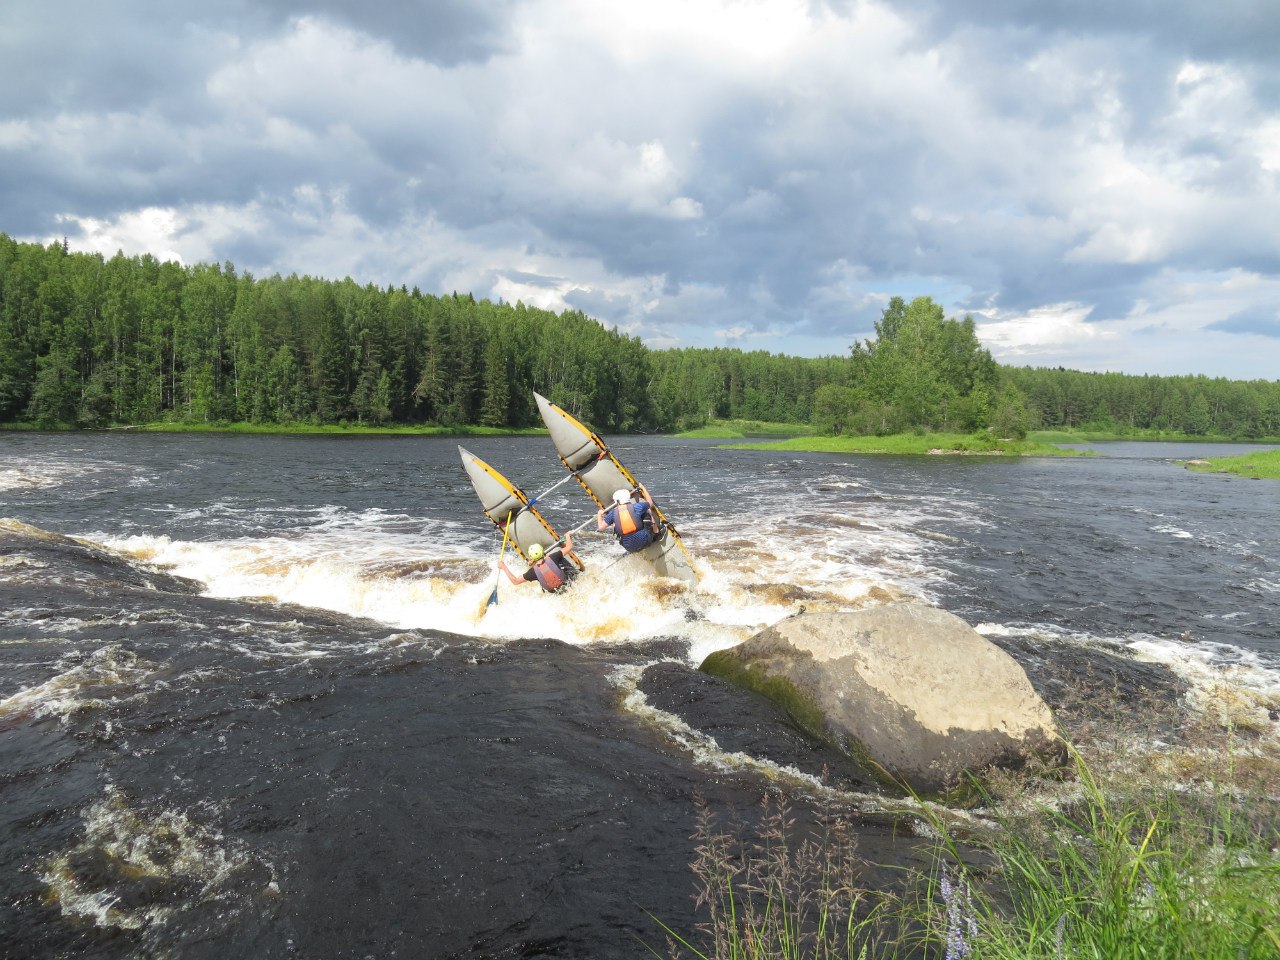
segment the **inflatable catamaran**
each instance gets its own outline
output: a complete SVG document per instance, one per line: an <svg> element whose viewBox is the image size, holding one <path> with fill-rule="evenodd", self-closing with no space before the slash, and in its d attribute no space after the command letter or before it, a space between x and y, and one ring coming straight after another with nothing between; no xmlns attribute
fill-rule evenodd
<svg viewBox="0 0 1280 960"><path fill-rule="evenodd" d="M636 490L639 485L635 478L610 451L602 439L554 403L535 392L536 402L562 463L599 507L608 508L613 491L621 489ZM695 583L696 577L689 556L678 533L656 506L652 508L662 522L662 534L651 545L638 552L658 574Z"/></svg>
<svg viewBox="0 0 1280 960"><path fill-rule="evenodd" d="M610 451L602 439L554 403L535 393L537 404L560 458L570 475L553 486L575 479L600 508L606 508L614 491L621 489L636 490L640 484ZM551 490L532 498L488 464L459 445L463 465L480 500L485 514L527 562L529 548L535 544L547 549L559 539L555 530L536 508L537 500ZM688 554L678 533L656 505L651 509L661 522L661 532L656 540L637 554L659 574L692 583L697 579ZM576 555L569 554L581 570L585 567Z"/></svg>

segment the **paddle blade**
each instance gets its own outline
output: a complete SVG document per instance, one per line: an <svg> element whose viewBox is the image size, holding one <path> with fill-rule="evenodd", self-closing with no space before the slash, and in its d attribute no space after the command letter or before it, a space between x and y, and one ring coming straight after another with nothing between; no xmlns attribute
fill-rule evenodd
<svg viewBox="0 0 1280 960"><path fill-rule="evenodd" d="M477 618L484 616L490 606L498 604L498 588L501 578L501 571L495 578L495 583L492 591L484 605L479 610L477 614ZM509 519L508 523L504 525L504 533L502 546L498 562L500 567L505 553L506 546L509 540L510 530L511 523Z"/></svg>

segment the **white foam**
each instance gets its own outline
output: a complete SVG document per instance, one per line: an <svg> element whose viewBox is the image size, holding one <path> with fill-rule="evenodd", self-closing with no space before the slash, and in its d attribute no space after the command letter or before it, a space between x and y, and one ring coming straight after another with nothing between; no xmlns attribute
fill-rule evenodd
<svg viewBox="0 0 1280 960"><path fill-rule="evenodd" d="M610 676L610 682L624 694L624 708L660 731L671 741L689 753L696 762L722 773L754 772L774 781L783 781L811 795L836 794L818 778L792 767L756 758L744 753L722 749L714 738L691 727L677 716L654 707L638 687L639 679L651 664L620 667ZM871 809L882 800L879 796L861 793L856 796L865 802L861 809Z"/></svg>
<svg viewBox="0 0 1280 960"><path fill-rule="evenodd" d="M809 494L797 493L791 477L783 469L729 501L694 492L682 530L700 579L694 586L655 577L640 558L625 557L613 539L587 531L575 539L588 569L570 590L552 597L532 583L512 584L495 569L500 539L484 521L462 524L376 509L274 508L263 524L280 532L255 539L186 541L161 536L97 537L113 549L202 583L210 595L229 598L262 598L373 619L395 630L430 629L495 641L546 637L578 645L627 643L666 637L685 639L694 664L801 610L842 610L902 597L936 603L934 592L950 576L931 559L963 545L964 532L992 522L961 495L907 498L870 491L861 478L839 472L813 481ZM1142 636L1099 638L1051 627L1022 628L988 623L979 628L990 634L1040 631L1070 642L1116 644L1194 675L1187 643L1167 644ZM1265 690L1280 675L1274 663L1234 654L1233 676ZM258 508L225 500L205 507L206 511L247 513ZM278 648L286 656L313 656L327 652L304 643ZM1230 656L1217 649L1204 662L1219 675ZM1193 535L1166 522L1153 528L1182 540ZM1280 586L1260 577L1252 589L1272 593ZM508 549L506 562L519 574L524 564ZM499 603L485 605L496 583ZM946 536L932 529L945 522Z"/></svg>
<svg viewBox="0 0 1280 960"><path fill-rule="evenodd" d="M640 678L649 667L662 661L656 660L647 664L620 666L610 676L610 681L623 695L623 707L640 721L655 729L675 745L689 754L695 763L721 774L750 773L814 798L850 804L863 814L891 811L901 814L911 813L921 817L912 828L924 836L925 824L944 822L957 827L977 828L986 825L981 810L954 809L914 798L890 798L878 793L840 790L823 783L821 779L790 766L737 751L726 751L712 737L690 726L680 717L652 705L639 687Z"/></svg>
<svg viewBox="0 0 1280 960"><path fill-rule="evenodd" d="M1166 667L1187 684L1191 703L1203 710L1218 710L1224 701L1230 700L1237 719L1246 721L1257 730L1271 729L1269 710L1280 703L1280 670L1272 660L1255 652L1234 646L1186 637L1173 639L1141 633L1120 637L1100 637L1046 625L1021 626L981 623L975 627L982 635L1032 638L1043 637L1084 646L1101 645L1124 649L1141 661L1154 662Z"/></svg>
<svg viewBox="0 0 1280 960"><path fill-rule="evenodd" d="M804 602L859 607L873 586L897 579L907 591L911 583L937 574L912 558L898 558L920 548L900 531L875 532L852 541L845 530L816 518L791 533L805 540L783 555L716 542L716 526L689 540L700 582L693 586L655 577L642 559L626 556L610 538L582 534L577 544L588 568L568 592L550 597L532 583L513 584L496 570L497 550L487 541L453 535L448 525L373 510L355 513L335 509L310 517L307 526L262 539L184 541L149 535L96 538L113 550L204 584L209 595L230 598L263 598L370 618L400 629L428 628L493 640L548 637L575 644L617 643L671 636L693 636L697 657L737 643L759 629L797 611ZM506 562L518 574L524 571L519 557L507 551ZM496 582L499 603L485 606Z"/></svg>
<svg viewBox="0 0 1280 960"><path fill-rule="evenodd" d="M67 471L56 471L26 466L0 466L0 491L46 488L58 485L68 473Z"/></svg>
<svg viewBox="0 0 1280 960"><path fill-rule="evenodd" d="M97 461L57 456L39 455L35 456L25 453L21 456L11 454L0 457L0 492L12 490L20 491L53 488L73 480L81 480L101 474L117 474L133 476L132 483L145 476L137 466L110 461Z"/></svg>
<svg viewBox="0 0 1280 960"><path fill-rule="evenodd" d="M233 901L278 890L274 878L264 882L256 878L249 888L233 879L249 865L263 866L270 877L275 869L182 811L170 809L145 810L134 806L121 790L108 785L106 798L90 807L85 814L85 840L76 848L48 859L41 873L50 900L56 902L64 915L87 919L104 928L139 930L165 921L168 917L181 912L189 901L217 894L225 905L218 915L230 924L236 911L224 908ZM186 889L182 902L149 903L125 902L132 885L159 881ZM78 857L96 852L102 861L115 867L111 871L94 870L93 887L75 871Z"/></svg>
<svg viewBox="0 0 1280 960"><path fill-rule="evenodd" d="M83 658L64 658L54 669L58 671L44 683L22 689L0 701L0 717L30 716L37 718L55 716L65 721L78 711L101 707L110 702L118 702L145 695L141 682L155 670L155 665L139 658L118 644L110 644Z"/></svg>

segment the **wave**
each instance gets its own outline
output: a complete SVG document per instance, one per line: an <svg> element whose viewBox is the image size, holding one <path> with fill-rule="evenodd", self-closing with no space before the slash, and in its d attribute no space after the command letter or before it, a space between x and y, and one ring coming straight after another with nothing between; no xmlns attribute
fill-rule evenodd
<svg viewBox="0 0 1280 960"><path fill-rule="evenodd" d="M1263 655L1231 645L1196 639L1188 634L1175 638L1164 638L1140 632L1122 636L1102 637L1043 624L1014 626L981 622L975 628L984 635L1017 638L1041 638L1083 646L1125 651L1139 661L1157 663L1170 669L1187 684L1189 705L1202 713L1224 715L1238 728L1280 735L1271 715L1280 705L1280 665Z"/></svg>
<svg viewBox="0 0 1280 960"><path fill-rule="evenodd" d="M1195 535L1188 531L1169 525L1157 525L1149 528L1151 532L1165 534L1177 539L1194 539Z"/></svg>
<svg viewBox="0 0 1280 960"><path fill-rule="evenodd" d="M640 559L625 556L610 538L584 533L578 543L589 568L567 593L549 597L532 584L514 586L496 572L497 542L475 534L475 527L377 510L357 512L329 509L299 515L291 528L264 537L191 541L151 535L101 538L106 545L134 559L201 582L212 597L267 599L372 619L396 629L433 629L494 642L543 637L578 645L610 645L676 637L686 640L692 664L798 612L850 609L906 598L931 603L953 575L937 564L939 554L965 551L965 531L990 525L983 512L960 497L902 498L842 485L842 494L862 491L869 499L843 510L791 494L779 510L779 492L768 478L730 503L702 502L696 530L684 530L700 580L692 586L654 578ZM1196 672L1205 663L1215 676L1262 691L1272 691L1280 676L1280 665L1243 650L1161 639L1142 632L1116 637L1097 637L1047 624L1031 627L1080 644L1117 644L1139 658L1158 659L1204 687L1210 681ZM840 475L813 480L817 488L849 483ZM979 629L990 631L1023 629L987 623ZM498 604L484 604L496 582ZM518 571L520 559L507 552L508 564ZM1164 531L1176 536L1184 532L1170 525ZM961 552L952 565L964 567Z"/></svg>
<svg viewBox="0 0 1280 960"><path fill-rule="evenodd" d="M700 580L694 587L655 577L641 559L625 555L612 539L587 532L576 539L587 569L568 592L549 597L532 584L513 585L497 572L498 543L454 534L456 526L375 511L356 514L338 510L276 534L221 540L187 540L152 534L90 537L129 559L201 582L208 596L251 598L294 604L372 619L399 629L428 628L490 640L548 637L579 645L635 642L676 635L690 639L696 659L735 643L782 618L807 609L853 608L891 596L918 596L926 580L942 575L922 561L924 541L900 529L869 527L854 538L835 516L814 514L769 520L752 540L735 534L727 519L711 518L689 542ZM507 564L519 572L521 559L507 551ZM484 603L497 583L499 600L493 607Z"/></svg>
<svg viewBox="0 0 1280 960"><path fill-rule="evenodd" d="M62 658L54 668L55 674L43 683L22 689L0 701L0 720L55 717L64 723L78 714L137 698L145 698L144 681L152 675L157 667L119 644L111 644L84 655L78 653Z"/></svg>
<svg viewBox="0 0 1280 960"><path fill-rule="evenodd" d="M68 483L106 479L114 483L123 477L123 482L131 484L145 483L152 479L143 469L135 465L108 460L83 460L72 457L44 455L22 457L9 456L0 461L0 492L22 492L55 488Z"/></svg>
<svg viewBox="0 0 1280 960"><path fill-rule="evenodd" d="M204 921L213 928L230 927L244 909L260 912L267 902L281 896L272 864L239 842L229 840L191 812L139 803L111 784L104 799L92 805L84 815L84 838L79 844L46 860L39 875L46 886L46 900L67 916L86 919L103 928L146 932L156 938L170 919L176 920L201 901L211 906Z"/></svg>

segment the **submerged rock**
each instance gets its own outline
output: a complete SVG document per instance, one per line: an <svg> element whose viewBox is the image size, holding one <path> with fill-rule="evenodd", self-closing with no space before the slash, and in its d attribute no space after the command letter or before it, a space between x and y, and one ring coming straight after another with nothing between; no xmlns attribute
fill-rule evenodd
<svg viewBox="0 0 1280 960"><path fill-rule="evenodd" d="M853 612L804 614L785 620L733 648L711 654L702 665L703 670L763 694L780 703L802 728L919 792L936 793L961 783L965 774L996 765L1019 766L1032 756L1055 757L1062 749L1052 713L1017 662L959 618L942 610L917 603L902 603Z"/></svg>

